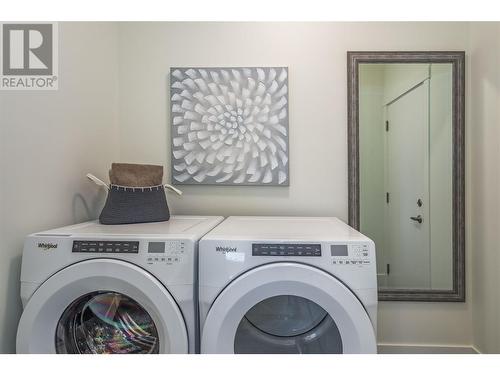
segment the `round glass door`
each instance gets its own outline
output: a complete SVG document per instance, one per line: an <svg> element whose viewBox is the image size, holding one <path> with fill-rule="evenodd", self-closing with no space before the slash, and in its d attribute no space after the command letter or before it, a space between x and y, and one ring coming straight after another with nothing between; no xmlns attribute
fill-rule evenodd
<svg viewBox="0 0 500 375"><path fill-rule="evenodd" d="M251 308L240 321L235 335L234 352L244 354L254 353L259 354L276 354L280 353L299 354L319 354L326 353L333 354L342 353L342 340L338 328L331 316L319 305L305 298L291 295L281 295L268 298L260 302Z"/></svg>
<svg viewBox="0 0 500 375"><path fill-rule="evenodd" d="M101 291L88 294L77 299L64 311L57 325L56 336L56 353L79 354L154 354L159 352L159 342L158 333L153 320L146 310L135 301L125 295L109 291Z"/></svg>

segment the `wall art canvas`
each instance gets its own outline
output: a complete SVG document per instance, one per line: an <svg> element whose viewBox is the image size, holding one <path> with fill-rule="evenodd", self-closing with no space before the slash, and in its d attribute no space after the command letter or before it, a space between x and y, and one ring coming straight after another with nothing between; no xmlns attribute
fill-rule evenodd
<svg viewBox="0 0 500 375"><path fill-rule="evenodd" d="M253 67L203 68L187 67L185 68L171 68L170 77L172 159L172 183L179 184L238 185L289 186L288 67Z"/></svg>

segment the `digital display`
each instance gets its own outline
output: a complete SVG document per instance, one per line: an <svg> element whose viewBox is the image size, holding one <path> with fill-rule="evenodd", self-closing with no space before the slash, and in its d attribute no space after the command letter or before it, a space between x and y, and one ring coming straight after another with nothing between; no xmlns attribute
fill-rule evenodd
<svg viewBox="0 0 500 375"><path fill-rule="evenodd" d="M148 253L165 253L165 242L149 242L148 245Z"/></svg>
<svg viewBox="0 0 500 375"><path fill-rule="evenodd" d="M332 245L330 246L331 250L331 256L348 256L348 246L344 244L342 245Z"/></svg>

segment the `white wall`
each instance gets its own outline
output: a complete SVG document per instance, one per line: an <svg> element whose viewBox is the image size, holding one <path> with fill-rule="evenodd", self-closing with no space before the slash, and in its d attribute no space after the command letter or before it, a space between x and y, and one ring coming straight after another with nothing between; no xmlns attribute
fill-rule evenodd
<svg viewBox="0 0 500 375"><path fill-rule="evenodd" d="M469 131L467 134L469 183L467 187L469 204L467 211L473 225L468 247L473 254L472 265L472 290L474 341L479 351L487 353L500 353L500 175L500 46L500 27L498 23L473 23L470 28L470 72L471 78L469 91L470 111Z"/></svg>
<svg viewBox="0 0 500 375"><path fill-rule="evenodd" d="M0 188L0 292L0 353L14 352L17 324L21 309L19 294L20 263L24 237L30 233L44 229L83 221L96 216L102 200L95 187L85 179L85 173L91 171L103 174L118 154L116 120L116 25L104 23L60 23L59 28L59 90L51 92L0 92L0 173L2 177Z"/></svg>
<svg viewBox="0 0 500 375"><path fill-rule="evenodd" d="M184 188L185 194L182 198L170 196L169 202L174 212L183 214L332 215L347 220L347 145L346 50L468 50L468 23L279 23L126 23L119 26L119 93L120 161L156 163L170 166L168 76L170 66L288 66L290 89L290 187L213 187L191 186ZM419 303L381 302L379 310L379 342L386 343L468 345L472 343L470 300L465 303ZM468 265L471 258L468 251Z"/></svg>

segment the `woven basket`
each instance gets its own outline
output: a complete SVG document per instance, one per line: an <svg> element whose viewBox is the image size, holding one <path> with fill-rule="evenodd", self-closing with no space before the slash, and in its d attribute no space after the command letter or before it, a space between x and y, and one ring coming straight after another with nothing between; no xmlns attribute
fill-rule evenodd
<svg viewBox="0 0 500 375"><path fill-rule="evenodd" d="M99 218L100 224L125 224L155 222L168 221L170 217L164 186L160 185L148 187L130 187L110 184L106 201Z"/></svg>

